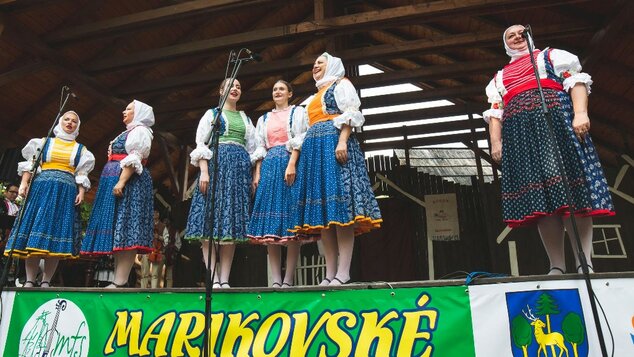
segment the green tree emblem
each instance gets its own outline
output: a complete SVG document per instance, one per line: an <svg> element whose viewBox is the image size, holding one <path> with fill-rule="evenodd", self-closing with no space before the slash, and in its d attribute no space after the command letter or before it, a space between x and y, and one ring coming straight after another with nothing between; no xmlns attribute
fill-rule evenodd
<svg viewBox="0 0 634 357"><path fill-rule="evenodd" d="M531 326L521 315L517 315L511 322L511 328L512 338L513 342L517 347L522 349L524 357L528 357L527 347L532 343L532 335L533 337Z"/></svg>
<svg viewBox="0 0 634 357"><path fill-rule="evenodd" d="M585 329L580 316L577 314L572 312L567 314L562 322L562 331L567 341L572 344L573 348L574 356L578 357L577 345L584 343L585 337Z"/></svg>

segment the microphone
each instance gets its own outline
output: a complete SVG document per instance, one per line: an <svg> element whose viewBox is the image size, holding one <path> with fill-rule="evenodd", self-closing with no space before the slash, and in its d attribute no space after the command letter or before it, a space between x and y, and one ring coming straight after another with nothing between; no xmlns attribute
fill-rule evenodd
<svg viewBox="0 0 634 357"><path fill-rule="evenodd" d="M246 49L245 50L245 51L249 56L250 57L245 60L254 60L258 62L260 62L262 61L262 57L259 53L251 51L252 50Z"/></svg>
<svg viewBox="0 0 634 357"><path fill-rule="evenodd" d="M65 86L64 85L63 90L67 91L70 96L74 99L76 100L78 99L77 95L73 92L71 90L69 86Z"/></svg>
<svg viewBox="0 0 634 357"><path fill-rule="evenodd" d="M523 35L521 36L527 40L532 36L532 31L531 26L527 24L527 25L524 26L524 30L521 35Z"/></svg>

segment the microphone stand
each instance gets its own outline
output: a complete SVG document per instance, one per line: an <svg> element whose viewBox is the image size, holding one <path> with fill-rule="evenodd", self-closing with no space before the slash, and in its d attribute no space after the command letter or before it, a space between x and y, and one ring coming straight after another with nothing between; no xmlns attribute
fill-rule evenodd
<svg viewBox="0 0 634 357"><path fill-rule="evenodd" d="M205 328L203 336L203 357L209 357L211 345L211 341L209 341L210 329L213 286L212 276L215 276L219 258L220 243L213 238L213 232L215 220L215 200L218 172L218 153L220 133L220 118L224 106L242 63L254 59L249 50L242 48L236 53L232 50L230 53L225 72L225 78L228 78L219 101L211 126L211 134L209 140L206 144L212 150L211 168L212 172L210 192L205 193L204 209L205 215L209 214L211 216L204 220L204 225L209 222L211 234L207 250L206 274L205 283ZM212 244L216 258L214 266L211 268ZM240 57L244 53L249 54L249 57Z"/></svg>
<svg viewBox="0 0 634 357"><path fill-rule="evenodd" d="M577 256L581 266L594 321L599 339L602 356L607 357L607 350L599 318L599 316L595 300L595 295L592 286L586 257L583 250L576 221L569 181L564 169L563 160L561 156L561 152L554 133L552 118L547 106L534 55L534 45L532 37L532 31L530 25L526 25L522 36L526 39L531 62L536 80L541 103L541 107L542 111L546 117L548 135L553 144L556 149L555 151L556 163L562 178L565 196L568 203L568 210L573 231L568 233L573 235L577 251Z"/></svg>
<svg viewBox="0 0 634 357"><path fill-rule="evenodd" d="M38 174L38 170L41 164L43 152L42 150L47 141L53 136L51 135L61 116L69 98L72 94L68 86L63 86L60 99L60 105L59 110L52 125L49 129L46 137L43 142L42 147L37 149L37 156L34 161L31 171L31 176L28 182L26 197L24 199L13 227L12 231L18 232L22 222L25 210L31 196L31 186ZM13 240L10 247L6 247L9 251L6 262L5 262L0 279L0 296L4 289L8 276L9 267L12 261L17 235Z"/></svg>

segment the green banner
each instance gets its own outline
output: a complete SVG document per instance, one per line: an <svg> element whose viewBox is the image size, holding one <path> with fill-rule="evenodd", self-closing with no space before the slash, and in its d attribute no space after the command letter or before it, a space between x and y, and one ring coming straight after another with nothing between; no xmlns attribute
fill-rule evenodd
<svg viewBox="0 0 634 357"><path fill-rule="evenodd" d="M464 286L446 287L319 291L251 292L217 292L213 297L210 344L213 356L474 356L474 347L469 300ZM126 292L105 290L101 292L16 292L4 353L5 356L201 356L204 325L204 292Z"/></svg>

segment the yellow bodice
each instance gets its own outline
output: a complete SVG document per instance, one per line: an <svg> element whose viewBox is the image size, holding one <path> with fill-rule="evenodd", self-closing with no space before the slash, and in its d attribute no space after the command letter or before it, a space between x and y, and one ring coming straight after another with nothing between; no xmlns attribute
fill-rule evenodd
<svg viewBox="0 0 634 357"><path fill-rule="evenodd" d="M44 154L43 162L41 166L43 170L50 170L52 169L64 171L74 174L75 172L75 165L76 159L80 154L81 146L75 141L68 141L56 138L52 138L47 146L46 151Z"/></svg>

